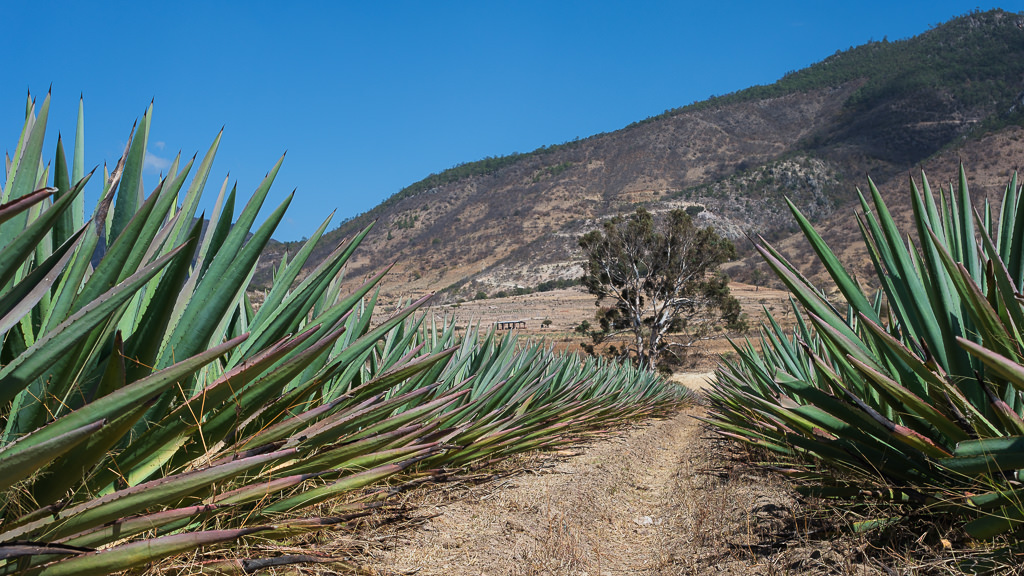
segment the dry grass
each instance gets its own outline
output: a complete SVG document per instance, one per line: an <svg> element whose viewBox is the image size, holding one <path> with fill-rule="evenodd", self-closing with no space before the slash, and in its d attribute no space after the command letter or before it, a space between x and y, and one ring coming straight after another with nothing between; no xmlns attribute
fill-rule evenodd
<svg viewBox="0 0 1024 576"><path fill-rule="evenodd" d="M784 483L743 466L721 465L720 457L725 445L702 433L702 426L687 413L647 424L581 449L577 457L536 455L524 474L485 485L450 491L444 487L421 495L423 511L443 513L374 555L369 564L381 574L521 575L678 574L743 574L782 573L799 567L801 574L873 574L845 566L856 566L849 552L835 549L831 541L795 546L803 532L797 529L801 503ZM834 570L808 570L817 564Z"/></svg>
<svg viewBox="0 0 1024 576"><path fill-rule="evenodd" d="M695 407L674 416L637 425L589 443L560 451L520 455L485 470L455 474L442 483L423 482L403 493L383 509L330 530L306 534L285 545L256 539L241 547L176 558L152 567L149 573L249 573L259 567L262 574L327 574L493 576L585 575L590 576L630 574L652 576L720 574L733 576L770 575L828 576L995 574L1021 574L1022 559L971 544L953 524L930 517L914 518L869 534L854 534L850 529L855 521L897 515L903 511L880 507L834 508L831 503L800 497L786 479L752 464L766 457L720 438L694 418L703 408ZM252 564L224 558L305 560L299 565Z"/></svg>
<svg viewBox="0 0 1024 576"><path fill-rule="evenodd" d="M968 573L1016 574L1020 563L1009 557L992 560L992 548L970 547L951 525L939 525L933 519L904 523L867 534L853 534L853 522L896 512L878 507L854 510L799 496L786 479L750 464L766 455L749 453L733 443L722 440L692 418L700 407L670 418L653 421L567 453L530 455L506 464L484 483L434 486L408 496L427 518L415 531L397 527L389 532L384 544L361 560L372 573L392 576L401 574L466 576L585 575L800 575L804 576L945 575Z"/></svg>

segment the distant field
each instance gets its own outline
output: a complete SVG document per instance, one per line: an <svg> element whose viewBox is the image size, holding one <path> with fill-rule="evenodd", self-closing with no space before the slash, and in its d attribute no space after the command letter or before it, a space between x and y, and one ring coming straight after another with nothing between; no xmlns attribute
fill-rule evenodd
<svg viewBox="0 0 1024 576"><path fill-rule="evenodd" d="M580 351L579 343L586 340L573 330L584 319L594 324L595 298L580 287L518 296L485 299L453 304L429 306L426 311L439 322L446 318L462 327L478 324L483 328L489 328L498 322L523 321L527 327L514 331L524 336L549 338L557 347L573 351ZM779 321L785 323L793 321L792 315L784 312L789 309L788 292L740 283L731 283L732 290L748 316L748 324L754 331L763 316L762 307L770 309ZM696 369L708 371L717 363L717 355L732 350L724 335L706 343ZM547 328L541 323L551 319L551 323Z"/></svg>
<svg viewBox="0 0 1024 576"><path fill-rule="evenodd" d="M594 311L594 297L577 288L535 293L525 295L469 301L458 304L448 304L428 307L428 312L438 318L448 318L462 326L478 323L482 326L490 326L498 322L513 321L525 321L526 328L518 331L523 334L552 336L569 334L583 320L592 320ZM545 328L542 324L546 320L551 320L551 325Z"/></svg>

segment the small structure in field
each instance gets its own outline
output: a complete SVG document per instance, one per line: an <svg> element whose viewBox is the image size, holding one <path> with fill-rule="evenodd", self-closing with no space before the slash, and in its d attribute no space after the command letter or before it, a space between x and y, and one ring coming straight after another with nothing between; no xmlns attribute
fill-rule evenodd
<svg viewBox="0 0 1024 576"><path fill-rule="evenodd" d="M501 330L526 329L526 322L523 320L515 320L513 321L499 321L495 323L497 330Z"/></svg>

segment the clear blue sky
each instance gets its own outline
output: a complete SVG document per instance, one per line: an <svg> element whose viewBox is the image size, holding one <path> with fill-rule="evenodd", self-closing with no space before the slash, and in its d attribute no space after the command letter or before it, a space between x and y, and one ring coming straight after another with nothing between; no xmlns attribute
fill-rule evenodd
<svg viewBox="0 0 1024 576"><path fill-rule="evenodd" d="M13 152L22 123L27 89L41 98L52 84L53 95L46 156L51 157L58 130L72 138L79 93L85 94L87 166L116 162L134 121L155 98L147 189L153 189L159 169L180 149L185 157L204 152L222 125L227 129L206 191L210 202L226 173L248 194L283 152L289 152L269 200L275 205L294 188L298 194L276 237L290 241L309 234L332 208L339 210L335 222L367 210L406 185L458 163L535 148L613 130L665 110L753 85L773 82L786 73L868 40L906 38L975 8L1024 11L1024 0L997 4L968 1L797 1L555 2L290 2L253 0L245 2L5 2L0 27L6 55L0 87L0 148Z"/></svg>

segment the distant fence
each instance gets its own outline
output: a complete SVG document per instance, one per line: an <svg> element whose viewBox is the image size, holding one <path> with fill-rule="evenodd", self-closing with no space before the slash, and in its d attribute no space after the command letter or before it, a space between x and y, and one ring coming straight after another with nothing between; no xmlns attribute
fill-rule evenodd
<svg viewBox="0 0 1024 576"><path fill-rule="evenodd" d="M526 327L526 322L522 320L515 321L500 321L495 323L497 330L510 330L522 328L525 329Z"/></svg>

